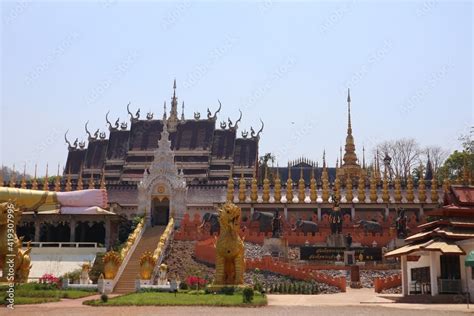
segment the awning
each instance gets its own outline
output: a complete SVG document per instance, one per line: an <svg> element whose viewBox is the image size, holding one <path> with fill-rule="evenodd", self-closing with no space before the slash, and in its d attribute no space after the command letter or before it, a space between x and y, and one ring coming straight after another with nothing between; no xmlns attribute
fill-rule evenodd
<svg viewBox="0 0 474 316"><path fill-rule="evenodd" d="M407 255L414 252L421 251L438 251L444 254L463 255L464 251L456 244L449 244L444 241L437 241L431 240L425 243L411 245L407 245L389 252L385 254L385 257L397 257L403 255Z"/></svg>
<svg viewBox="0 0 474 316"><path fill-rule="evenodd" d="M474 267L474 251L472 251L466 256L465 261L465 266L468 267L466 266Z"/></svg>

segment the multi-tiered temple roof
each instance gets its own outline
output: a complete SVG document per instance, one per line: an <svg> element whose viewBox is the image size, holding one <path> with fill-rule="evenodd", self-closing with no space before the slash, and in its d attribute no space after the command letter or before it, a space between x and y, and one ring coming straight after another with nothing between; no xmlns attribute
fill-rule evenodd
<svg viewBox="0 0 474 316"><path fill-rule="evenodd" d="M194 182L205 183L222 180L227 180L232 170L234 175L239 176L243 173L245 177L251 178L256 170L258 155L258 143L263 127L257 132L251 129L251 133L243 132L241 137L237 136L238 125L241 121L242 115L234 123L229 119L216 126L217 116L221 109L221 103L213 114L208 108L207 118L201 118L201 113L194 113L194 117L190 119L185 119L183 102L181 117L178 116L178 101L175 82L173 88L173 93L169 115L166 111L166 101L164 107L164 114L162 119L155 119L152 113L148 113L145 119L140 119L140 109L133 115L128 104L127 109L130 119L130 129L125 121L120 124L118 119L113 125L106 114L106 120L109 126L109 137L103 132L97 131L91 134L86 123L86 132L88 136L88 144L80 143L76 140L72 146L68 140L69 151L64 174L71 174L72 179L78 179L81 175L83 179L93 177L99 180L104 174L107 184L119 184L136 183L141 180L144 172L153 160L153 154L157 147L165 121L169 131L171 146L175 154L175 162L188 182Z"/></svg>

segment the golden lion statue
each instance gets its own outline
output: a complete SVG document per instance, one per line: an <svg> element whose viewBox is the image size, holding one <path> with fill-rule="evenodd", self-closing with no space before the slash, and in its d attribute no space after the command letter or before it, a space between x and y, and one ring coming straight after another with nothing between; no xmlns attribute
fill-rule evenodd
<svg viewBox="0 0 474 316"><path fill-rule="evenodd" d="M244 280L245 265L244 254L244 244L239 235L241 216L241 208L230 202L226 202L219 211L220 234L217 239L216 246L216 264L215 285L236 285L243 284Z"/></svg>
<svg viewBox="0 0 474 316"><path fill-rule="evenodd" d="M26 250L22 250L22 241L23 237L18 238L16 234L16 226L21 216L22 212L17 208L15 204L10 201L6 202L0 203L0 240L3 240L0 243L0 268L2 271L2 277L0 281L4 281L27 282L31 265L31 259L29 255L31 248L28 246ZM14 261L14 281L8 275L8 271L10 267L9 261L13 259ZM13 241L10 244L9 240ZM8 256L12 254L13 256Z"/></svg>

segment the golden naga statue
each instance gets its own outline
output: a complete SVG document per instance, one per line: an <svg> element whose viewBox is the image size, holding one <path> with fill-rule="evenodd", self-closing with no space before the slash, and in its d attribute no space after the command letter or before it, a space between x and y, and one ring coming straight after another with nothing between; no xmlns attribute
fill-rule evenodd
<svg viewBox="0 0 474 316"><path fill-rule="evenodd" d="M226 202L219 211L220 234L217 239L216 246L216 271L214 285L236 285L243 284L244 280L245 265L244 254L244 244L239 235L241 216L241 209L233 203Z"/></svg>
<svg viewBox="0 0 474 316"><path fill-rule="evenodd" d="M147 251L141 256L140 261L140 279L145 280L150 280L156 263L156 261L153 256L153 255L154 254L149 251Z"/></svg>
<svg viewBox="0 0 474 316"><path fill-rule="evenodd" d="M0 237L2 241L0 244L0 268L2 271L2 277L0 281L13 281L21 283L27 282L31 266L31 259L29 255L31 248L28 246L26 250L22 250L22 237L18 238L16 234L16 226L20 218L22 213L15 204L10 201L6 202L0 204ZM8 275L10 266L9 261L14 257L14 281Z"/></svg>
<svg viewBox="0 0 474 316"><path fill-rule="evenodd" d="M119 253L114 251L109 251L104 255L103 260L104 265L103 269L104 273L104 278L107 279L114 279L119 269L122 262L122 259Z"/></svg>
<svg viewBox="0 0 474 316"><path fill-rule="evenodd" d="M90 207L97 206L104 208L107 206L107 194L105 190L88 190L69 192L54 192L37 190L21 189L6 187L0 187L0 237L2 241L0 244L0 268L3 272L2 280L6 279L8 268L8 254L16 253L15 260L15 282L26 282L31 268L31 259L29 255L31 248L28 246L26 250L22 250L22 238L18 238L16 234L16 225L19 221L23 211L36 211L40 212L56 209L61 206L61 211L66 213L72 209L81 210L86 210ZM7 235L13 232L13 243L8 243ZM14 209L13 214L11 213L10 209Z"/></svg>

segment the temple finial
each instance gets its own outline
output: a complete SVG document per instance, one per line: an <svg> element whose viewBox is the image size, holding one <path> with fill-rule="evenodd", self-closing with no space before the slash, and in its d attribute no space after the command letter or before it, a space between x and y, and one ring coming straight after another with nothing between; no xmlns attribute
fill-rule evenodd
<svg viewBox="0 0 474 316"><path fill-rule="evenodd" d="M351 117L351 110L350 106L351 100L350 94L350 90L348 87L348 94L347 98L348 108L348 127L347 131L348 135L350 135L352 134Z"/></svg>
<svg viewBox="0 0 474 316"><path fill-rule="evenodd" d="M167 118L167 112L166 101L164 101L164 105L163 110L164 108L163 116L163 120L166 120Z"/></svg>
<svg viewBox="0 0 474 316"><path fill-rule="evenodd" d="M364 170L366 168L365 155L365 146L363 146L363 163L362 166Z"/></svg>
<svg viewBox="0 0 474 316"><path fill-rule="evenodd" d="M325 154L325 150L323 150L323 168L326 168L326 163Z"/></svg>
<svg viewBox="0 0 474 316"><path fill-rule="evenodd" d="M184 107L184 100L182 103L182 109L181 120L184 121L185 120Z"/></svg>

